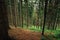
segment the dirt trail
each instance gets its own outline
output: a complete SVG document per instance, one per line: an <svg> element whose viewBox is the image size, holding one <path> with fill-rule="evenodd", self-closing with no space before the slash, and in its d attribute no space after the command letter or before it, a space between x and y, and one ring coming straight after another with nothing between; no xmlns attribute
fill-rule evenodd
<svg viewBox="0 0 60 40"><path fill-rule="evenodd" d="M40 40L41 36L40 33L34 32L28 31L30 30L26 30L19 28L15 28L10 30L9 31L9 35L13 38L17 40Z"/></svg>
<svg viewBox="0 0 60 40"><path fill-rule="evenodd" d="M14 38L16 40L41 40L42 35L40 34L42 33L37 32L33 32L29 30L25 29L27 30L20 28L13 28L9 30L9 33L10 37Z"/></svg>

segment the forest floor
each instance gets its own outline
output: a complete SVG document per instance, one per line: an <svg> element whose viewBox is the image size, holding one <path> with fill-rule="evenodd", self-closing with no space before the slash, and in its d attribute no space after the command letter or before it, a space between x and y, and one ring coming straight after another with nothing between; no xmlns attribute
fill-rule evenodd
<svg viewBox="0 0 60 40"><path fill-rule="evenodd" d="M17 40L41 40L42 38L42 36L40 32L34 32L26 29L18 28L11 28L9 31L9 36L14 39ZM44 40L50 40L47 35L46 33L45 35L46 39ZM56 40L54 38L51 40Z"/></svg>

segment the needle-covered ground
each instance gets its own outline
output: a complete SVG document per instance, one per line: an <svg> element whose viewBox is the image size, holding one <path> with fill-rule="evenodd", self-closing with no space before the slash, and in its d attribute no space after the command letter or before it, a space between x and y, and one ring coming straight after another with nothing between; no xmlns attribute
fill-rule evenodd
<svg viewBox="0 0 60 40"><path fill-rule="evenodd" d="M14 39L17 40L39 40L43 39L41 33L39 32L34 32L26 29L18 28L13 28L9 30L9 36ZM46 39L44 40L49 40L49 39L46 35ZM54 40L56 39L51 39Z"/></svg>

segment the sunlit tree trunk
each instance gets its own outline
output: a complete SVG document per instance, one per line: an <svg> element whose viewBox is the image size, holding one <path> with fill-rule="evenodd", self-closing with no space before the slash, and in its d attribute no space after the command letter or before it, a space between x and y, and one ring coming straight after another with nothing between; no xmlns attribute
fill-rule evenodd
<svg viewBox="0 0 60 40"><path fill-rule="evenodd" d="M40 8L41 4L40 6L41 1L40 3L41 0L39 0L39 3L37 13L37 26L39 29L40 25Z"/></svg>
<svg viewBox="0 0 60 40"><path fill-rule="evenodd" d="M18 13L18 9L17 6L18 8L17 4L17 0L14 0L13 7L13 23L16 28L17 26L17 20L18 22L17 17Z"/></svg>
<svg viewBox="0 0 60 40"><path fill-rule="evenodd" d="M11 0L8 0L7 3L7 11L8 13L9 25L13 25L13 18L12 11Z"/></svg>

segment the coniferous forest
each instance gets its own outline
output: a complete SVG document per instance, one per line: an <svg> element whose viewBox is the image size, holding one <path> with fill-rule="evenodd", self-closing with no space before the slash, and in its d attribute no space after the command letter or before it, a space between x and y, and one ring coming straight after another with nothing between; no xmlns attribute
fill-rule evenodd
<svg viewBox="0 0 60 40"><path fill-rule="evenodd" d="M0 40L60 40L60 0L0 0Z"/></svg>

